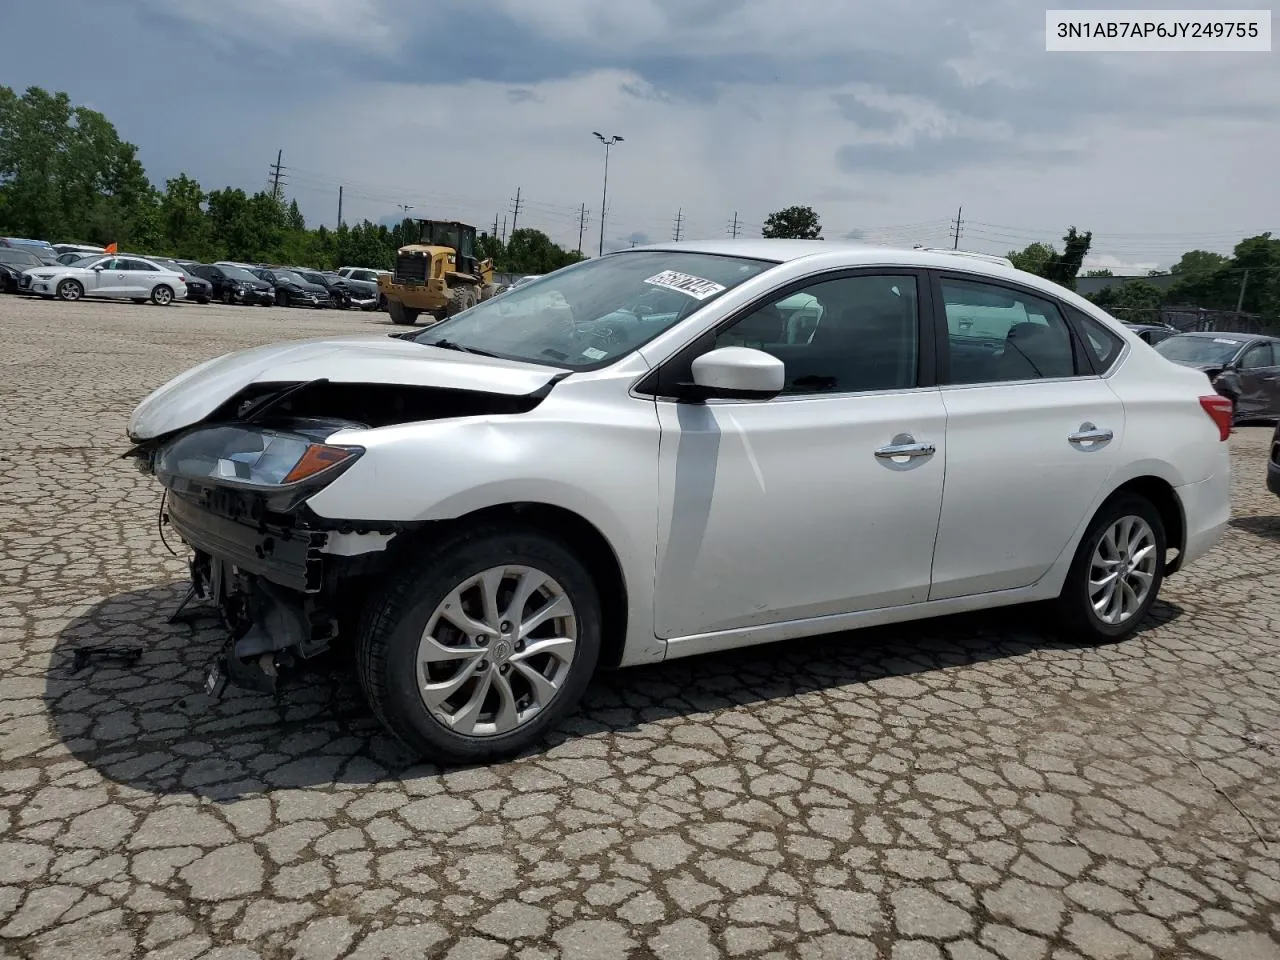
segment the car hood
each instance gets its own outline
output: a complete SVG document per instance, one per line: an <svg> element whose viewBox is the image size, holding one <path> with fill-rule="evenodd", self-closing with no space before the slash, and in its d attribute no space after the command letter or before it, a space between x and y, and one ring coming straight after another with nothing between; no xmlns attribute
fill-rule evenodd
<svg viewBox="0 0 1280 960"><path fill-rule="evenodd" d="M135 408L127 427L129 437L136 442L157 438L200 422L246 387L256 383L299 383L323 378L336 383L396 384L476 391L507 396L521 396L536 392L566 372L561 368L455 352L385 335L359 335L273 344L225 355L195 366L154 391Z"/></svg>

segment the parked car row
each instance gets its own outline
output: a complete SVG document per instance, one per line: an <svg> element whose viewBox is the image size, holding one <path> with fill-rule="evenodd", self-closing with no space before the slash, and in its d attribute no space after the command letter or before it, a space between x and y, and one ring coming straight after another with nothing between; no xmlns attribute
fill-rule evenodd
<svg viewBox="0 0 1280 960"><path fill-rule="evenodd" d="M386 308L377 288L377 270L344 266L341 271L318 271L311 268L221 261L209 265L192 260L127 253L110 253L82 244L49 244L17 238L0 238L0 291L73 301L88 297L127 299L167 304L180 298L203 304L216 300L224 304L295 306L371 310Z"/></svg>

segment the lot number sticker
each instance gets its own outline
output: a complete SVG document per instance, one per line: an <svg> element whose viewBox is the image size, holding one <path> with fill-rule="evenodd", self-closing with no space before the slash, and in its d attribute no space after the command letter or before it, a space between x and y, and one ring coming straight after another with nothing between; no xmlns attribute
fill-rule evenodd
<svg viewBox="0 0 1280 960"><path fill-rule="evenodd" d="M1239 341L1230 339L1222 338L1214 338L1214 342L1217 343L1229 345L1237 345Z"/></svg>
<svg viewBox="0 0 1280 960"><path fill-rule="evenodd" d="M597 361L603 359L608 355L606 351L593 347L588 347L587 349L583 350L581 355L593 361Z"/></svg>
<svg viewBox="0 0 1280 960"><path fill-rule="evenodd" d="M713 281L674 271L667 270L645 280L645 283L678 291L699 301L704 300L726 289L724 286Z"/></svg>

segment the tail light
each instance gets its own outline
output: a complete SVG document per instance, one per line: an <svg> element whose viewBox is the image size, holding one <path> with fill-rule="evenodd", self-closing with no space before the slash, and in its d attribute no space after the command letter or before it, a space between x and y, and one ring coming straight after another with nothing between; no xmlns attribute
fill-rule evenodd
<svg viewBox="0 0 1280 960"><path fill-rule="evenodd" d="M1206 413L1218 427L1221 441L1228 441L1233 425L1233 404L1229 398L1215 394L1200 397L1199 402Z"/></svg>
<svg viewBox="0 0 1280 960"><path fill-rule="evenodd" d="M180 281L185 283L186 279L185 275L179 274L179 279Z"/></svg>

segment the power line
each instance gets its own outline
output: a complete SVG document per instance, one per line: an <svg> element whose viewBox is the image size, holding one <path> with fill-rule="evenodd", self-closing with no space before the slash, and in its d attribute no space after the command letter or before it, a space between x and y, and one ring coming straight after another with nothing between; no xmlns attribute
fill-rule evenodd
<svg viewBox="0 0 1280 960"><path fill-rule="evenodd" d="M280 187L287 185L287 181L282 182L282 173L287 168L282 165L282 148L278 152L276 162L269 165L271 185L271 190L273 199L279 202L280 198Z"/></svg>
<svg viewBox="0 0 1280 960"><path fill-rule="evenodd" d="M682 208L679 208L674 221L673 241L680 241L681 229L684 220L682 212Z"/></svg>
<svg viewBox="0 0 1280 960"><path fill-rule="evenodd" d="M519 213L522 205L521 196L521 189L518 185L516 196L513 198L512 227L512 234L516 231Z"/></svg>

